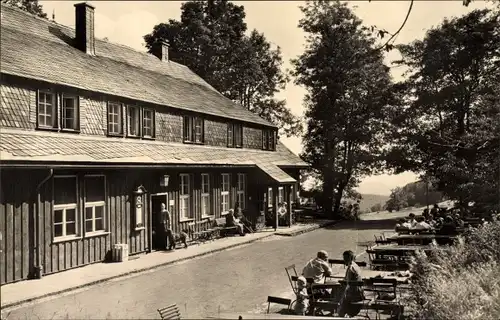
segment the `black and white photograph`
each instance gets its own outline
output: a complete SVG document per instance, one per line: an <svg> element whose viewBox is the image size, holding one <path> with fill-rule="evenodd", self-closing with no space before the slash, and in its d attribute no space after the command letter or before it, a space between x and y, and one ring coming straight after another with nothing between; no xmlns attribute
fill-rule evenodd
<svg viewBox="0 0 500 320"><path fill-rule="evenodd" d="M0 276L1 320L34 319L246 319L491 320L500 318L500 0L372 0L232 1L228 0L142 1L88 1L0 0Z"/></svg>

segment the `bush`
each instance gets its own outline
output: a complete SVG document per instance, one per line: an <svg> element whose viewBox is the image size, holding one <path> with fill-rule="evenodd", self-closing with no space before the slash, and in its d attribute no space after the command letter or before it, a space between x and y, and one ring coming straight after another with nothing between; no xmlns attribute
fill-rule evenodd
<svg viewBox="0 0 500 320"><path fill-rule="evenodd" d="M410 319L462 319L466 320L479 319L496 319L500 313L500 222L494 222L481 228L470 231L465 235L465 240L452 247L450 251L439 251L428 257L422 253L418 253L412 262L412 271L415 276L412 282L411 293L406 302Z"/></svg>

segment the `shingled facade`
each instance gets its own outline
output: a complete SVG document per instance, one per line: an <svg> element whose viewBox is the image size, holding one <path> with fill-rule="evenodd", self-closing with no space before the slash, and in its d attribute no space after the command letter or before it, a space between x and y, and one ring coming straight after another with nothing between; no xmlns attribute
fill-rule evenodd
<svg viewBox="0 0 500 320"><path fill-rule="evenodd" d="M168 44L160 45L153 55L95 38L94 33L94 6L84 3L75 5L75 29L33 16L23 11L1 4L1 81L0 138L1 180L0 203L1 250L0 254L1 284L27 279L39 274L48 274L106 260L114 243L127 243L131 255L155 250L152 231L157 223L161 203L166 203L172 215L174 232L188 228L197 231L207 228L211 220L224 216L237 201L250 213L276 209L276 204L282 201L293 202L298 185L299 170L307 165L279 142L275 126L225 97L185 66L168 60Z"/></svg>

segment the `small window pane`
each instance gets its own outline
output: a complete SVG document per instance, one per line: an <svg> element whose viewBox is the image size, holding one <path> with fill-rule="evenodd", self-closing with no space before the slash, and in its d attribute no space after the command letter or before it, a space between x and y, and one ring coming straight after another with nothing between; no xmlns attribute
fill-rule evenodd
<svg viewBox="0 0 500 320"><path fill-rule="evenodd" d="M143 114L143 135L148 137L152 137L153 135L153 112L150 110L148 110L144 109Z"/></svg>
<svg viewBox="0 0 500 320"><path fill-rule="evenodd" d="M95 222L95 227L96 231L103 230L104 230L104 226L103 219L96 219Z"/></svg>
<svg viewBox="0 0 500 320"><path fill-rule="evenodd" d="M102 219L104 214L104 207L102 206L99 206L95 207L95 218L98 219Z"/></svg>
<svg viewBox="0 0 500 320"><path fill-rule="evenodd" d="M66 226L66 235L75 235L76 233L76 226L75 222L70 222L72 223L67 223Z"/></svg>
<svg viewBox="0 0 500 320"><path fill-rule="evenodd" d="M63 235L63 225L61 224L57 224L59 225L54 225L54 235L55 237L59 237Z"/></svg>
<svg viewBox="0 0 500 320"><path fill-rule="evenodd" d="M92 232L93 230L93 221L91 220L87 221L85 223L85 231L88 232Z"/></svg>
<svg viewBox="0 0 500 320"><path fill-rule="evenodd" d="M122 132L122 108L121 104L117 103L109 103L108 106L108 130L110 134L121 134Z"/></svg>
<svg viewBox="0 0 500 320"><path fill-rule="evenodd" d="M76 213L75 215L76 211L75 209L66 209L66 222L73 222L75 221Z"/></svg>
<svg viewBox="0 0 500 320"><path fill-rule="evenodd" d="M63 210L55 210L54 213L54 223L62 223L63 219Z"/></svg>
<svg viewBox="0 0 500 320"><path fill-rule="evenodd" d="M93 209L92 207L88 207L85 209L86 215L85 213L85 218L86 220L90 220L93 219Z"/></svg>

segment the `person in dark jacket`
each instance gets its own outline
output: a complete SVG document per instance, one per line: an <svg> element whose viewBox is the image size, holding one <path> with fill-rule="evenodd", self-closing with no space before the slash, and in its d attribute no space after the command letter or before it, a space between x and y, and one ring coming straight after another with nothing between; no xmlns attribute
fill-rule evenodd
<svg viewBox="0 0 500 320"><path fill-rule="evenodd" d="M244 229L244 225L241 223L239 219L235 217L234 211L232 208L226 215L226 226L228 227L232 227L236 226L240 235L243 236L245 235Z"/></svg>

